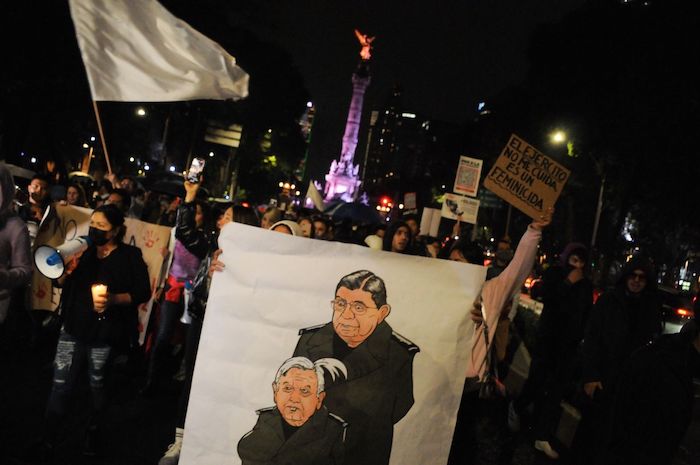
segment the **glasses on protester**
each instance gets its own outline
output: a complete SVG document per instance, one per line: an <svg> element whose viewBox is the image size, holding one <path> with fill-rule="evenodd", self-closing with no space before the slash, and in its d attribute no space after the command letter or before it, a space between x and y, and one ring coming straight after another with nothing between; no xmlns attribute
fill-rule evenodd
<svg viewBox="0 0 700 465"><path fill-rule="evenodd" d="M367 307L364 303L357 301L352 302L348 302L344 299L338 297L331 301L332 307L334 311L342 313L346 310L349 306L352 312L359 315L363 314L370 308L377 309L377 307Z"/></svg>

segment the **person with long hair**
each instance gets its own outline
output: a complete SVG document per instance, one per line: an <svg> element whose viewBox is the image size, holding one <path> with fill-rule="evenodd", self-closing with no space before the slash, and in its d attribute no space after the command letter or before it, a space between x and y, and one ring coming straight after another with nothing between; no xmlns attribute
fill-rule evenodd
<svg viewBox="0 0 700 465"><path fill-rule="evenodd" d="M283 213L280 209L275 206L269 206L263 214L261 219L260 226L265 229L269 229L274 224L283 219Z"/></svg>
<svg viewBox="0 0 700 465"><path fill-rule="evenodd" d="M87 198L85 190L80 184L76 183L71 183L66 190L66 204L81 207L88 207Z"/></svg>
<svg viewBox="0 0 700 465"><path fill-rule="evenodd" d="M178 464L184 433L184 428L196 357L203 324L213 268L224 266L217 260L222 251L218 247L218 234L228 223L235 222L255 227L259 226L258 218L253 209L237 205L227 208L218 218L216 224L217 229L215 237L212 239L210 253L202 260L192 283L192 289L188 307L186 309L192 322L187 327L185 339L185 376L184 385L180 393L177 409L177 421L174 442L169 445L167 450L157 465L174 465Z"/></svg>
<svg viewBox="0 0 700 465"><path fill-rule="evenodd" d="M399 220L390 224L383 239L383 250L404 254L414 254L414 250L412 246L413 242L413 238L411 230L408 224L403 221Z"/></svg>
<svg viewBox="0 0 700 465"><path fill-rule="evenodd" d="M166 366L167 354L171 339L177 328L179 319L183 316L185 310L184 297L185 288L191 283L201 262L206 256L211 246L205 228L208 206L196 198L201 183L185 182L185 199L177 208L177 216L175 230L175 244L164 290L164 298L161 304L157 320L157 327L154 344L150 356L146 381L141 391L142 395L148 397L156 392L160 384L160 380Z"/></svg>
<svg viewBox="0 0 700 465"><path fill-rule="evenodd" d="M0 328L3 328L10 309L11 295L12 291L28 284L32 273L32 265L30 251L30 240L28 231L25 222L14 212L13 205L15 190L15 183L9 170L4 163L0 163ZM7 339L2 335L0 340Z"/></svg>
<svg viewBox="0 0 700 465"><path fill-rule="evenodd" d="M88 422L83 453L96 456L100 421L105 408L107 394L104 380L111 351L116 346L128 344L136 328L138 305L147 301L151 293L148 271L140 249L122 242L126 231L123 214L115 205L105 205L95 209L91 216L88 236L92 243L82 255L74 258L67 264L65 274L56 281L55 285L62 288L61 313L63 324L58 341L54 363L53 383L46 410L45 425L42 447L47 454L51 453L61 420L66 414L70 396L74 390L78 374L86 365L92 397L92 413ZM94 285L102 285L101 289L94 289Z"/></svg>

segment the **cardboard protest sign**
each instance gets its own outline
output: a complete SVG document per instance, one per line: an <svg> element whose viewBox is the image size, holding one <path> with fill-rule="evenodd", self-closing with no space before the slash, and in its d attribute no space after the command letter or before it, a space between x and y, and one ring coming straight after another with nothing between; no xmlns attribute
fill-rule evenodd
<svg viewBox="0 0 700 465"><path fill-rule="evenodd" d="M152 291L156 288L160 280L161 270L164 259L167 254L171 228L148 223L128 217L125 222L127 230L124 241L141 249L143 258L148 268ZM42 245L58 246L67 240L73 239L77 236L88 235L90 217L92 213L92 209L70 206L59 206L51 207L56 209L56 214L41 228L34 243L35 247ZM34 264L34 271L32 279L31 296L32 309L38 309L55 311L60 303L61 289L53 286L52 281L41 274ZM150 313L153 299L151 298L148 303L139 306L139 322L140 342L142 343Z"/></svg>
<svg viewBox="0 0 700 465"><path fill-rule="evenodd" d="M59 205L50 207L55 209L55 214L46 219L36 237L34 243L35 248L41 245L48 245L57 247L67 240L71 240L78 236L87 235L89 226L89 222L92 210L85 208ZM32 259L33 269L31 292L31 301L32 309L56 311L60 301L61 289L54 287L51 280L40 273Z"/></svg>
<svg viewBox="0 0 700 465"><path fill-rule="evenodd" d="M472 302L483 284L485 269L480 266L384 252L354 245L289 236L236 223L225 226L219 238L225 269L213 277L196 363L185 428L186 432L179 464L184 465L271 463L370 465L402 464L443 465L447 462L469 354L468 341L474 329L464 302ZM439 307L439 319L430 311Z"/></svg>
<svg viewBox="0 0 700 465"><path fill-rule="evenodd" d="M454 193L472 196L476 196L478 190L483 162L482 160L472 158L464 156L460 156L453 191Z"/></svg>
<svg viewBox="0 0 700 465"><path fill-rule="evenodd" d="M164 261L167 257L171 231L170 227L153 224L131 218L127 218L125 222L127 230L124 242L128 243L137 247L141 250L146 266L147 264L152 293L155 292L161 278L161 273ZM148 323L154 300L152 296L148 302L140 305L138 314L139 324L139 343L143 344Z"/></svg>
<svg viewBox="0 0 700 465"><path fill-rule="evenodd" d="M441 212L441 216L450 219L460 219L460 221L472 224L476 224L480 202L479 200L474 199L464 196L447 193L445 195Z"/></svg>
<svg viewBox="0 0 700 465"><path fill-rule="evenodd" d="M513 134L484 181L484 186L521 211L532 218L539 218L548 208L553 206L561 193L570 175L570 170L548 157L524 140Z"/></svg>

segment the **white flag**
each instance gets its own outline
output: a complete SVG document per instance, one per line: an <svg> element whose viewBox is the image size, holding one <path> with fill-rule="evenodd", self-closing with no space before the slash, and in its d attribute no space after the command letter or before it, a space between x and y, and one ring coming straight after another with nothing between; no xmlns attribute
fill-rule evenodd
<svg viewBox="0 0 700 465"><path fill-rule="evenodd" d="M174 16L155 0L70 0L70 8L83 61L85 65L93 99L99 101L159 102L204 99L220 100L245 98L248 93L248 74L236 64L235 58L230 55L219 45Z"/></svg>
<svg viewBox="0 0 700 465"><path fill-rule="evenodd" d="M316 187L313 181L310 180L308 189L305 197L311 200L317 209L322 212L326 209L321 195L319 191Z"/></svg>

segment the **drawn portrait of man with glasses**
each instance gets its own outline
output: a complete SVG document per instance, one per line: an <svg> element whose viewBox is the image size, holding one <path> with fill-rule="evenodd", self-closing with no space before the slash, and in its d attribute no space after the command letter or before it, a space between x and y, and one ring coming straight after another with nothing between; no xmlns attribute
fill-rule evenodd
<svg viewBox="0 0 700 465"><path fill-rule="evenodd" d="M384 465L389 463L393 437L393 426L406 415L413 405L413 360L420 347L393 331L386 320L392 310L387 300L387 293L384 281L371 271L361 270L344 276L337 284L334 298L330 303L332 314L332 322L300 330L300 338L293 356L308 357L312 361L324 358L334 358L343 362L347 369L347 378L338 379L326 386L326 405L329 411L343 418L348 424L345 446L345 464Z"/></svg>

